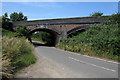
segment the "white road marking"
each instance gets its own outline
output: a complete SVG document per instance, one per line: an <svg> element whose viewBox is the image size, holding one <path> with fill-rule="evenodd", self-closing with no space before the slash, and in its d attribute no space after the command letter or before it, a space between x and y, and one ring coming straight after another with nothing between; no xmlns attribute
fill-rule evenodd
<svg viewBox="0 0 120 80"><path fill-rule="evenodd" d="M83 56L96 59L100 60L111 63L118 64L120 63L117 62L109 61L104 59L96 58L98 57L93 57L85 55L83 55Z"/></svg>
<svg viewBox="0 0 120 80"><path fill-rule="evenodd" d="M116 70L111 69L100 66L90 63L88 63L84 61L79 60L71 57L67 57L69 58L78 62L79 62L90 65L96 67L100 68L111 71L116 72Z"/></svg>
<svg viewBox="0 0 120 80"><path fill-rule="evenodd" d="M84 55L72 52L68 52L71 53L78 55L81 55L82 56L91 58L103 61L116 64L120 64L118 62L110 61L103 59L99 58L86 55Z"/></svg>
<svg viewBox="0 0 120 80"><path fill-rule="evenodd" d="M120 64L119 62L110 61L103 59L99 58L86 55L76 53L74 52L66 51L64 52L69 52L67 53L72 54L81 55L82 56L91 58L103 61L116 64ZM63 51L65 50L63 50L56 48L55 49L62 51Z"/></svg>

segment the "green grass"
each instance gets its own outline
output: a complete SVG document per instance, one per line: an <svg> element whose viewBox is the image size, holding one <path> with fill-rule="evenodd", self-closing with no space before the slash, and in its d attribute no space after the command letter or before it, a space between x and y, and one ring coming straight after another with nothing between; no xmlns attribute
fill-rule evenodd
<svg viewBox="0 0 120 80"><path fill-rule="evenodd" d="M2 43L3 41L2 46L2 76L5 77L10 78L8 77L13 77L14 74L21 69L30 65L36 62L36 58L33 53L34 53L34 48L26 38L22 37L18 37L17 34L18 36L17 32L12 32L4 29L0 29L2 30L2 37L1 35L2 39Z"/></svg>
<svg viewBox="0 0 120 80"><path fill-rule="evenodd" d="M29 41L24 38L20 38L12 37L3 36L3 42L2 47L3 45L2 51L3 57L2 57L5 62L4 64L6 64L6 60L8 64L4 66L3 64L4 69L3 67L3 72L4 72L8 74L14 74L19 70L36 62L36 58L33 54L33 47L30 43ZM2 75L5 76L7 75Z"/></svg>
<svg viewBox="0 0 120 80"><path fill-rule="evenodd" d="M36 59L37 58L33 57L35 55L31 54L23 54L25 55L21 55L21 57L18 57L18 60L17 58L14 64L12 65L15 66L14 72L15 71L17 71L23 68L24 67L26 67L30 65L31 64L35 63Z"/></svg>
<svg viewBox="0 0 120 80"><path fill-rule="evenodd" d="M59 41L61 42L57 44L56 47L66 50L79 53L82 54L90 55L93 56L97 56L103 58L111 59L113 60L120 61L120 36L119 38L120 30L119 32L120 28L120 24L118 24L102 23L97 25L91 26L84 32L79 34L78 35L71 38L66 39Z"/></svg>
<svg viewBox="0 0 120 80"><path fill-rule="evenodd" d="M17 34L18 33L7 30L1 28L2 34L2 36L12 37L10 38L17 36Z"/></svg>

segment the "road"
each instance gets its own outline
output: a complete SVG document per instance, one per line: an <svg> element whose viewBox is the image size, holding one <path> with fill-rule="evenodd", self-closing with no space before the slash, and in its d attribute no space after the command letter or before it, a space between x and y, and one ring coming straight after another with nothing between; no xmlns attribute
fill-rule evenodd
<svg viewBox="0 0 120 80"><path fill-rule="evenodd" d="M37 46L35 49L39 54L40 55L46 58L51 61L55 62L56 63L60 66L61 66L61 68L71 71L75 76L76 74L78 78L118 78L118 63L116 62L106 60L98 58L88 56L75 53L61 50L59 49L57 49L53 47Z"/></svg>

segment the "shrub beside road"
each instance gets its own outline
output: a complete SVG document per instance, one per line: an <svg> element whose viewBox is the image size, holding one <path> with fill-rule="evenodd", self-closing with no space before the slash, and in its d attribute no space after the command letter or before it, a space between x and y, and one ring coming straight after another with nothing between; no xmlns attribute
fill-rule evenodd
<svg viewBox="0 0 120 80"><path fill-rule="evenodd" d="M119 25L120 14L115 14L111 16L110 16L109 20L103 23L91 26L87 29L86 30L85 32L81 33L76 36L66 39L62 40L58 43L56 47L66 50L79 53L93 56L98 56L104 58L106 58L119 61L120 59L120 35L119 37L120 31L120 23Z"/></svg>
<svg viewBox="0 0 120 80"><path fill-rule="evenodd" d="M34 55L33 54L33 47L29 42L29 41L24 38L9 38L5 36L3 38L3 42L2 46L3 44L2 56L3 60L2 58L3 62L3 74L4 72L3 76L6 77L10 77L10 76L6 74L8 74L12 75L13 74L19 70L31 64L35 63L36 59Z"/></svg>
<svg viewBox="0 0 120 80"><path fill-rule="evenodd" d="M10 78L8 77L13 77L14 74L19 70L32 64L36 62L36 58L33 53L34 51L34 49L32 48L34 48L26 38L22 37L14 37L18 34L16 32L6 31L8 30L3 30L2 45L2 65L3 63L2 67L3 65L2 72L2 76L5 77Z"/></svg>

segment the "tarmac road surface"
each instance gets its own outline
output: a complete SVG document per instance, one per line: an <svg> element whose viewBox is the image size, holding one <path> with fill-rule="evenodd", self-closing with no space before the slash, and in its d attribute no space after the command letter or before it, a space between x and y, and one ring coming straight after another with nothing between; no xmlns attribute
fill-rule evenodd
<svg viewBox="0 0 120 80"><path fill-rule="evenodd" d="M84 78L118 78L118 63L113 61L110 61L94 57L92 57L88 56L75 53L61 50L59 49L57 49L53 47L38 46L34 49L38 52L38 55L45 57L49 60L50 60L56 63L61 66L61 68L67 69L71 71L73 74L77 74L77 77Z"/></svg>

